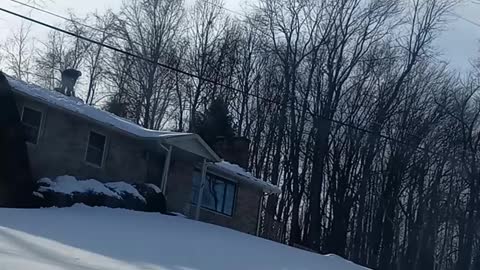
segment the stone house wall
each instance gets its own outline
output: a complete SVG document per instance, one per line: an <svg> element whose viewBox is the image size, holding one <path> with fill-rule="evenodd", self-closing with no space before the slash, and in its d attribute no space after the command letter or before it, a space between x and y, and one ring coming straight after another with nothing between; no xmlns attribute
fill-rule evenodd
<svg viewBox="0 0 480 270"><path fill-rule="evenodd" d="M21 115L25 106L42 112L42 122L37 144L27 143L32 173L35 179L65 175L72 175L82 179L94 178L103 181L113 181L142 182L146 180L147 166L145 155L145 149L141 142L104 128L80 117L46 106L40 103L17 96L17 106ZM102 168L89 164L85 161L87 147L90 130L106 136L106 144Z"/></svg>

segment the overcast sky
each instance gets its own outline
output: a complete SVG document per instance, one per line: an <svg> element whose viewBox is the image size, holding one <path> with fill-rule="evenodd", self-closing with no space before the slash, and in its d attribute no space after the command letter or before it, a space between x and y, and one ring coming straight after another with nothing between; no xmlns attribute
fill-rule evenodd
<svg viewBox="0 0 480 270"><path fill-rule="evenodd" d="M469 61L480 55L480 4L472 2L474 0L465 0L465 3L458 7L454 12L472 22L469 22L452 16L451 20L446 31L439 38L437 44L442 54L442 58L450 62L452 67L463 71L469 69ZM59 14L67 15L69 10L79 14L85 14L94 11L102 11L108 8L117 9L121 4L122 0L44 0L45 4L44 8ZM26 15L30 14L33 17L54 24L61 21L57 18L33 11L14 3L9 0L0 0L0 6ZM0 14L0 41L10 32L20 25L21 20L12 16L5 14ZM243 6L244 7L256 0L224 0L227 8L236 11L241 11ZM34 26L31 31L38 36L43 36L47 31L40 26ZM190 4L194 0L185 0ZM27 0L19 0L24 2Z"/></svg>

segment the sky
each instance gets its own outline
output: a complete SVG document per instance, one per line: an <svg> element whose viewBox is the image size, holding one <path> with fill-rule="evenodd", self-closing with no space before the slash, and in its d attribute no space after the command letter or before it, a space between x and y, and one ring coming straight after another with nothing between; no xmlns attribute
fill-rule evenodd
<svg viewBox="0 0 480 270"><path fill-rule="evenodd" d="M441 59L450 62L451 67L461 71L467 71L470 67L470 61L475 58L480 56L480 0L464 0L464 3L457 7L449 20L447 28L438 38L435 45L439 50ZM82 15L95 11L103 11L109 8L114 10L119 8L123 0L44 0L43 8L55 13L63 15L67 15L71 11L77 14ZM61 22L60 19L31 10L9 0L0 0L0 6L25 15L29 15L34 18L50 23L55 24ZM4 39L10 32L21 24L21 20L10 15L4 14L0 14L0 41ZM224 0L227 8L236 12L241 12L243 8L254 3L257 0ZM32 31L36 36L40 38L47 33L46 29L40 26L33 26ZM191 4L195 0L186 0L187 4ZM29 0L18 0L26 3ZM233 17L239 15L232 12ZM465 19L458 18L459 15Z"/></svg>

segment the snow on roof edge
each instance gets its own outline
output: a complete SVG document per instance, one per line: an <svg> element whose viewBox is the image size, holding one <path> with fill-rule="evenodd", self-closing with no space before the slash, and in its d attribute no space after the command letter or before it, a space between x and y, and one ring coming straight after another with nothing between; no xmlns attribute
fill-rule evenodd
<svg viewBox="0 0 480 270"><path fill-rule="evenodd" d="M236 164L231 163L226 161L222 161L220 162L214 163L207 167L210 169L213 169L236 177L242 181L247 182L245 183L251 184L260 188L265 192L271 194L277 194L281 193L280 188L272 184L257 178L243 168Z"/></svg>
<svg viewBox="0 0 480 270"><path fill-rule="evenodd" d="M6 76L8 81L13 91L20 94L33 98L39 102L62 109L66 111L95 121L108 128L114 128L125 133L133 135L137 137L151 139L177 137L181 136L192 135L189 133L181 133L177 132L152 130L144 128L126 119L120 117L108 112L83 103L55 91L46 89L36 85L30 84L7 75Z"/></svg>

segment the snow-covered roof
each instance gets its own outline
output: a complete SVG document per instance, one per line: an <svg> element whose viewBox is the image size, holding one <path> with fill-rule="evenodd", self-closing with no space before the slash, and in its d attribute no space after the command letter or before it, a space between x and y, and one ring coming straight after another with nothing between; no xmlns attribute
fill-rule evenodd
<svg viewBox="0 0 480 270"><path fill-rule="evenodd" d="M218 161L221 160L212 149L196 134L154 130L147 129L130 121L103 110L91 106L84 103L79 99L66 96L58 92L46 89L14 78L9 76L6 76L14 92L32 99L36 101L94 122L98 124L136 138L147 139L160 140L160 142L165 143L190 152L195 155L200 156L209 160Z"/></svg>
<svg viewBox="0 0 480 270"><path fill-rule="evenodd" d="M214 163L208 166L208 171L218 172L222 174L226 174L233 177L237 180L257 187L261 189L266 193L271 194L278 194L282 191L276 186L272 184L257 178L243 168L236 164L231 163L226 161L222 161L220 162Z"/></svg>
<svg viewBox="0 0 480 270"><path fill-rule="evenodd" d="M77 115L94 121L104 126L112 128L137 137L154 139L159 138L167 138L192 135L188 133L182 133L166 131L160 131L147 129L125 119L108 112L96 108L88 105L77 99L67 96L55 91L45 89L36 85L26 83L26 82L7 76L8 81L11 86L13 91L22 95L33 98L37 101Z"/></svg>

